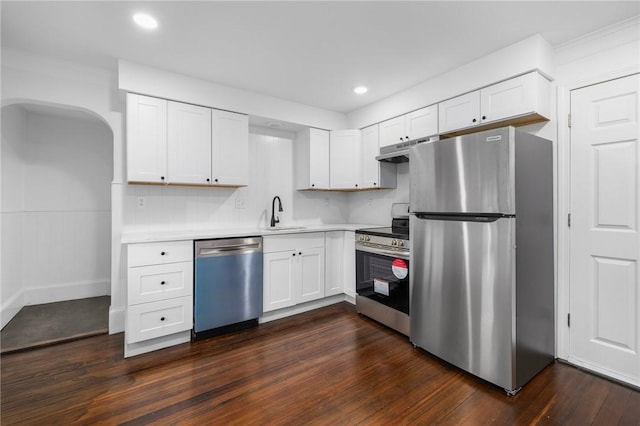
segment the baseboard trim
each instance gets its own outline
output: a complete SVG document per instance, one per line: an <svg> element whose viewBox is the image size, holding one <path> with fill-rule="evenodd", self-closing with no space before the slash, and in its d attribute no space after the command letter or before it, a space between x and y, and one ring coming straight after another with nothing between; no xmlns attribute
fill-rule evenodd
<svg viewBox="0 0 640 426"><path fill-rule="evenodd" d="M259 323L264 323L275 320L298 314L323 307L338 303L345 301L345 296L343 293L314 301L301 304L264 313L262 317L259 319Z"/></svg>
<svg viewBox="0 0 640 426"><path fill-rule="evenodd" d="M6 300L2 304L0 308L0 329L5 327L21 309L25 306L24 301L24 291L19 291L13 296Z"/></svg>
<svg viewBox="0 0 640 426"><path fill-rule="evenodd" d="M577 368L598 376L605 378L617 383L628 386L637 390L640 390L640 378L624 375L601 366L595 365L573 357L568 357L566 360L558 358L558 361L567 363Z"/></svg>
<svg viewBox="0 0 640 426"><path fill-rule="evenodd" d="M111 283L108 279L103 281L93 281L75 282L55 285L51 286L33 287L23 289L25 306L34 305L94 297L110 295L110 289Z"/></svg>
<svg viewBox="0 0 640 426"><path fill-rule="evenodd" d="M113 308L115 307L111 306L109 312L109 334L114 334L124 332L125 328L125 313L126 309L123 307Z"/></svg>

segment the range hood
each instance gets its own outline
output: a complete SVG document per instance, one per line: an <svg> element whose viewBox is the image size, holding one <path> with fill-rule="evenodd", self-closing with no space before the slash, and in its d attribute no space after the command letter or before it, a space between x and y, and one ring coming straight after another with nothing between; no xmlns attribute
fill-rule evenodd
<svg viewBox="0 0 640 426"><path fill-rule="evenodd" d="M376 156L376 160L394 163L403 163L409 161L409 151L411 147L420 143L434 141L439 139L438 135L425 138L420 138L383 147L380 148L380 155Z"/></svg>

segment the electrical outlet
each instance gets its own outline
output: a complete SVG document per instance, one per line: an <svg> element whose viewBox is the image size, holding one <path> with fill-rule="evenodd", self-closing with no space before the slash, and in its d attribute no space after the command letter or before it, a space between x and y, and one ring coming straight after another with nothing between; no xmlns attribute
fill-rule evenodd
<svg viewBox="0 0 640 426"><path fill-rule="evenodd" d="M145 206L145 198L143 196L139 196L137 199L137 202L138 208L144 208Z"/></svg>

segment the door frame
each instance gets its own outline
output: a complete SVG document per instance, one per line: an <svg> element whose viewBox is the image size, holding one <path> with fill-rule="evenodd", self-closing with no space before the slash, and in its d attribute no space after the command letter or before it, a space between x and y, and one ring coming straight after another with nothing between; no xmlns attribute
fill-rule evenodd
<svg viewBox="0 0 640 426"><path fill-rule="evenodd" d="M568 361L571 353L569 328L567 318L570 311L570 294L571 284L570 269L571 241L568 224L568 216L571 212L571 130L569 126L569 115L571 111L571 92L575 90L640 73L640 65L636 65L592 76L586 79L571 81L565 85L557 87L557 142L558 167L557 174L557 256L557 265L556 336L556 357L563 360Z"/></svg>

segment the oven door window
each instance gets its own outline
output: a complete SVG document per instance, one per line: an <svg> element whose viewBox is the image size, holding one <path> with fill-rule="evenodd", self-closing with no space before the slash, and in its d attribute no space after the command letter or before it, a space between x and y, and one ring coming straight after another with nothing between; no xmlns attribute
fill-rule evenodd
<svg viewBox="0 0 640 426"><path fill-rule="evenodd" d="M357 280L356 291L359 296L366 297L405 313L409 315L409 260L398 258L386 255L377 254L356 250L356 278Z"/></svg>

